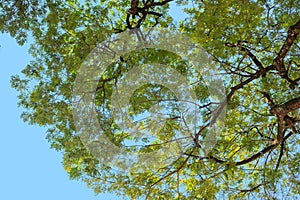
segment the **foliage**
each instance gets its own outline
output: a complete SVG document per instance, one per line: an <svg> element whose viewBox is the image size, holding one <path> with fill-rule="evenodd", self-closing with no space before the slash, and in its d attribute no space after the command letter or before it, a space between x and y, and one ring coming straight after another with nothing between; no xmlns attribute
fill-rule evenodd
<svg viewBox="0 0 300 200"><path fill-rule="evenodd" d="M299 151L300 93L298 83L300 79L300 43L299 39L300 25L300 1L288 0L255 0L249 1L225 0L191 0L131 1L79 1L75 0L61 1L48 0L44 1L28 0L29 1L0 1L0 30L11 34L22 45L28 36L34 39L30 52L34 58L24 69L21 75L12 76L11 85L19 92L19 105L25 109L22 117L25 122L48 127L47 138L52 147L63 153L63 163L66 171L72 179L80 179L97 193L110 192L132 199L217 199L221 198L238 199L250 198L267 199L299 198L300 187L299 167L300 157ZM167 27L186 34L192 38L208 52L216 62L223 76L227 97L211 110L207 103L208 94L207 89L200 84L192 85L202 108L199 115L203 117L203 122L198 127L200 131L192 136L195 141L201 140L201 135L205 134L205 124L218 117L227 103L226 116L226 128L219 134L217 143L209 154L204 156L200 152L198 142L192 142L181 157L158 170L122 173L96 159L83 144L75 129L72 113L72 88L81 63L97 44L114 35L119 34L127 29L153 27ZM99 120L111 140L120 147L128 141L136 141L114 124L110 109L111 98L116 83L124 73L141 63L166 63L188 78L191 83L202 78L199 74L189 73L194 66L190 66L184 59L180 60L176 55L155 49L147 49L129 54L112 63L98 83L95 104ZM168 107L171 114L168 121L162 130L156 132L156 140L147 141L150 147L172 140L181 120L176 99L170 90L159 85L150 84L137 89L131 97L130 118L148 111L152 106L171 99L169 104L160 104ZM188 17L176 24L168 12L171 2L178 6L189 4L185 9ZM148 149L138 149L142 152Z"/></svg>

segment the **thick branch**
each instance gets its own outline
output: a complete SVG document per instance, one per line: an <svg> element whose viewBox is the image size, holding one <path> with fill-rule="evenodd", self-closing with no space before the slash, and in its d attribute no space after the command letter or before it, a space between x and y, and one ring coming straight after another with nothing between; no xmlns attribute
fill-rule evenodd
<svg viewBox="0 0 300 200"><path fill-rule="evenodd" d="M271 107L270 113L274 115L280 116L284 116L290 112L292 111L300 108L300 97L296 97L298 98L295 98L286 102L286 103L279 105L277 105L272 108Z"/></svg>
<svg viewBox="0 0 300 200"><path fill-rule="evenodd" d="M261 92L264 96L265 97L267 102L270 107L270 114L276 116L278 121L278 126L277 141L282 141L284 135L283 131L284 127L284 125L288 126L293 127L295 122L293 118L288 116L287 114L292 111L297 109L300 108L300 97L295 98L286 102L286 103L279 105L275 105L270 96L267 92Z"/></svg>
<svg viewBox="0 0 300 200"><path fill-rule="evenodd" d="M132 13L130 14L137 14L138 10L138 8L139 0L132 0L131 3L130 13L131 11Z"/></svg>
<svg viewBox="0 0 300 200"><path fill-rule="evenodd" d="M297 37L299 33L300 27L300 19L297 23L291 26L290 27L288 31L288 35L284 43L277 56L274 60L274 63L278 70L280 73L280 71L283 72L287 69L284 68L284 63L283 61L287 53L292 45L294 41Z"/></svg>
<svg viewBox="0 0 300 200"><path fill-rule="evenodd" d="M278 128L277 139L273 142L278 143L279 143L283 140L284 132L283 128L284 124L283 126L284 120L284 116L278 116Z"/></svg>
<svg viewBox="0 0 300 200"><path fill-rule="evenodd" d="M274 64L281 77L287 80L290 84L290 88L293 89L294 89L297 84L297 81L289 79L288 72L287 70L284 63L284 59L288 52L291 47L296 39L299 33L300 27L300 20L295 24L293 25L289 28L287 37L276 58L274 60Z"/></svg>
<svg viewBox="0 0 300 200"><path fill-rule="evenodd" d="M139 7L139 0L132 0L130 9L128 9L127 14L126 22L127 26L127 28L131 29L135 28L139 28L142 24L148 14L150 15L154 15L156 17L155 19L157 24L157 22L158 18L162 16L163 16L163 14L152 11L149 11L149 9L154 7L157 6L162 6L174 0L166 0L159 2L153 2L155 1L148 2L150 1L144 2L143 0L144 5L143 7ZM131 15L134 20L136 15L140 17L135 27L131 27L133 26L130 24L130 17Z"/></svg>

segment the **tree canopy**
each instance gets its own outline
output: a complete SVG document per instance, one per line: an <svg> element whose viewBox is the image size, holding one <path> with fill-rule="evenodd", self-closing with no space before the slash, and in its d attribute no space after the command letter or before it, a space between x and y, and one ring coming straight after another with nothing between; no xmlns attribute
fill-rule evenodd
<svg viewBox="0 0 300 200"><path fill-rule="evenodd" d="M11 85L18 91L19 106L25 108L21 118L30 124L35 124L49 128L46 136L52 148L63 153L63 165L70 178L82 180L97 193L111 192L132 199L245 199L279 199L300 197L300 125L300 38L300 1L290 0L200 0L157 0L91 1L19 0L17 1L0 1L0 31L8 33L22 45L30 36L34 42L29 51L34 58L22 71L21 75L16 75L11 78ZM113 60L99 78L93 92L93 109L104 134L114 146L127 152L133 152L138 155L163 150L168 145L172 147L182 140L184 146L175 158L160 167L151 167L152 160L147 161L150 165L150 169L145 169L142 163L133 170L126 171L118 170L109 162L104 162L91 152L91 145L103 145L100 140L88 145L78 133L73 113L75 99L73 95L74 88L81 66L99 44L128 32L140 41L154 29L161 30L169 30L167 41L175 34L182 34L189 38L206 52L220 74L224 94L215 99L211 97L210 88L203 83L204 66L190 63L187 57L183 57L163 49L149 47L131 50ZM143 65L148 72L163 78L169 72L161 66L161 76L150 70L151 63L158 63L166 65L175 70L179 77L185 77L196 98L197 121L195 131L187 137L181 133L188 117L181 108L180 99L172 90L161 83L150 83L137 87L126 85L122 88L117 87L123 76ZM135 122L138 127L151 127L151 137L129 134L127 129L117 124L112 105L119 98L113 98L118 88L123 96L130 87L133 91L126 105L128 112L125 117ZM206 154L201 146L211 132L210 126L217 123L222 124L221 128L215 130L216 142ZM169 13L171 4L184 9L187 17L179 21ZM154 111L156 116L160 116L157 109L164 108L165 122L162 127L156 128L159 123L158 117L151 120L148 114ZM109 157L110 149L100 149L99 155ZM207 54L196 50L193 55L200 57ZM186 42L183 38L182 41L172 41L172 45ZM165 82L176 82L176 78ZM218 121L223 115L225 120ZM87 95L92 91L83 91Z"/></svg>

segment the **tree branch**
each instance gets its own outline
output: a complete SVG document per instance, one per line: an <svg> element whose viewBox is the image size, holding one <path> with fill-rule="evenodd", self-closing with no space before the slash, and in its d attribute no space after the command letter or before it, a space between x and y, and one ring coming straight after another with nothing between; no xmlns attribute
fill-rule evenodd
<svg viewBox="0 0 300 200"><path fill-rule="evenodd" d="M280 152L277 162L275 169L277 171L279 167L281 161L284 151L284 142L281 142L280 151Z"/></svg>
<svg viewBox="0 0 300 200"><path fill-rule="evenodd" d="M295 25L290 26L289 30L288 31L288 35L276 58L274 60L274 64L277 68L279 72L283 72L283 74L286 70L284 67L284 59L287 53L292 45L294 41L297 37L299 33L300 27L300 20L298 20Z"/></svg>
<svg viewBox="0 0 300 200"><path fill-rule="evenodd" d="M286 103L279 105L275 105L270 96L267 92L261 92L264 96L265 97L267 102L270 107L270 114L276 116L278 121L278 125L277 142L283 141L282 140L284 135L283 130L285 125L289 126L293 128L295 122L294 118L288 116L287 114L292 111L297 109L300 108L300 97L295 98L286 102Z"/></svg>
<svg viewBox="0 0 300 200"><path fill-rule="evenodd" d="M151 3L145 5L147 6L143 7L146 8L146 9L151 7L158 6L162 6L172 1L175 1L173 0L163 0L165 1L157 2L152 1Z"/></svg>
<svg viewBox="0 0 300 200"><path fill-rule="evenodd" d="M297 84L297 81L291 80L288 75L288 72L286 68L284 63L284 59L288 52L291 47L296 39L299 33L300 27L300 20L298 20L295 24L289 27L288 34L286 39L284 43L276 57L273 62L280 76L285 79L290 83L290 88L293 89L294 89Z"/></svg>
<svg viewBox="0 0 300 200"><path fill-rule="evenodd" d="M233 87L231 89L229 93L226 97L226 98L220 105L216 112L211 121L211 124L214 124L219 116L226 105L228 101L229 101L236 91L242 88L247 84L263 75L264 75L269 71L274 69L274 65L271 65L258 71L252 76L244 81Z"/></svg>
<svg viewBox="0 0 300 200"><path fill-rule="evenodd" d="M292 99L284 103L285 104L277 105L273 106L273 108L271 108L270 113L274 115L280 116L284 116L290 112L300 108L300 97L298 97L293 99Z"/></svg>
<svg viewBox="0 0 300 200"><path fill-rule="evenodd" d="M260 184L250 189L239 190L242 192L245 193L251 192L257 189L264 184Z"/></svg>
<svg viewBox="0 0 300 200"><path fill-rule="evenodd" d="M238 44L226 43L225 44L226 46L231 47L240 47L241 50L245 52L246 52L246 53L251 59L260 70L262 70L264 68L262 64L252 52L248 49L240 44L241 42L236 43Z"/></svg>
<svg viewBox="0 0 300 200"><path fill-rule="evenodd" d="M293 133L291 132L283 138L282 141L278 141L276 140L270 145L266 147L260 151L250 157L243 160L242 161L234 162L233 165L238 166L246 164L255 160L258 158L262 157L265 153L269 152L274 149L282 142L286 141ZM227 162L219 159L212 156L211 156L207 158L215 161L220 164L223 164ZM232 166L232 163L231 164Z"/></svg>
<svg viewBox="0 0 300 200"><path fill-rule="evenodd" d="M163 16L163 14L152 11L149 11L150 8L157 6L162 6L174 0L165 0L160 2L156 2L152 1L149 3L149 1L143 1L144 5L143 7L139 7L139 0L132 0L131 2L131 6L127 11L127 16L126 20L127 28L131 29L135 28L139 28L142 24L148 14L153 15L156 17L156 24L159 17ZM135 26L133 28L132 25L130 23L130 17L131 15L134 20L136 15L140 17Z"/></svg>

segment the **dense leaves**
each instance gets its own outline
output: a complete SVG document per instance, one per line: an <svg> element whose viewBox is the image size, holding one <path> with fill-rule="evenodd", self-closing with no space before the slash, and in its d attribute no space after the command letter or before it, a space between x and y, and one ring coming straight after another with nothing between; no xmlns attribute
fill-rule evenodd
<svg viewBox="0 0 300 200"><path fill-rule="evenodd" d="M218 199L222 198L237 199L278 199L299 197L300 173L300 127L300 91L299 87L300 77L300 1L288 0L258 1L217 0L211 1L170 1L172 0L148 1L80 1L72 0L59 2L54 0L38 1L33 0L0 1L0 30L11 34L22 45L28 36L34 39L30 52L34 58L24 69L21 75L12 76L11 84L19 93L19 106L24 107L23 120L29 123L48 127L47 137L52 148L62 152L64 168L72 179L80 179L97 193L111 192L134 199ZM183 118L175 95L167 88L158 84L148 84L137 89L131 96L129 118L136 119L151 112L151 107L158 104L167 110L167 122L161 130L153 129L155 138L133 137L114 123L111 108L111 96L123 74L142 64L151 63L162 63L172 67L186 77L196 94L201 120L187 147L178 159L159 169L133 171L126 173L117 170L95 158L83 144L81 139L76 132L72 114L72 94L74 83L79 67L91 51L101 42L128 29L140 28L140 33L146 34L144 29L166 27L175 32L185 33L208 52L221 72L226 91L225 97L217 102L210 102L208 88L203 85L200 66L190 65L188 61L172 53L157 49L147 49L134 51L121 57L111 64L101 78L96 89L95 106L100 124L108 138L118 147L142 153L154 151L167 142L171 142L182 125ZM207 124L215 122L226 109L226 127L219 131L217 143L209 154L203 155L200 148L204 136L208 133ZM170 3L177 6L188 5L185 10L188 17L177 24L169 14ZM142 128L150 122L145 119L137 122ZM138 144L127 148L128 144Z"/></svg>

